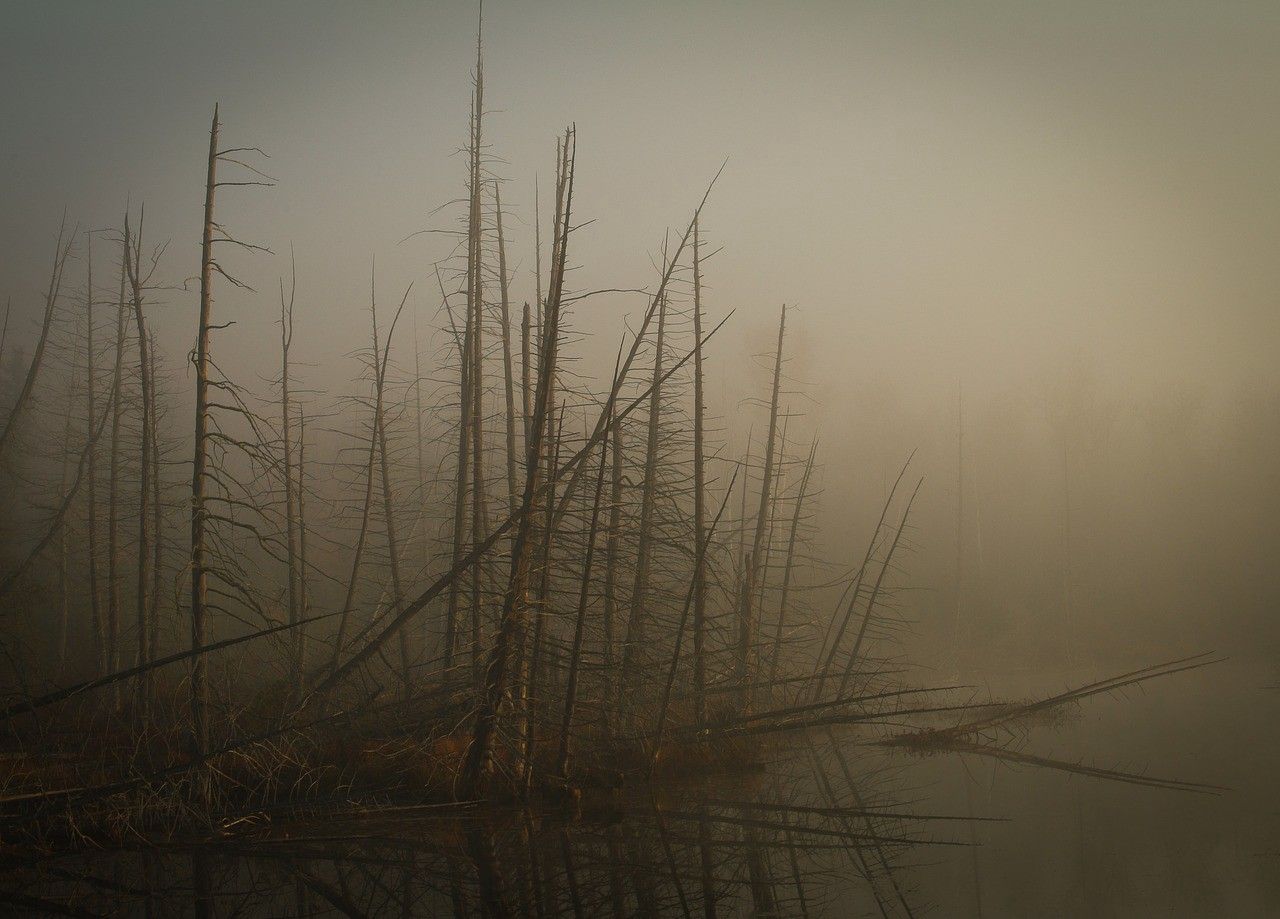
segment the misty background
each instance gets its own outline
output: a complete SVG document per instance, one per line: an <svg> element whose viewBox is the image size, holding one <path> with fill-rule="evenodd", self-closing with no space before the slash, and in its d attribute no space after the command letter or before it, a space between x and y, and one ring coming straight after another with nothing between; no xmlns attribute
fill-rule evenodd
<svg viewBox="0 0 1280 919"><path fill-rule="evenodd" d="M789 303L788 371L793 445L818 435L823 471L816 554L845 565L861 554L886 491L909 453L925 478L897 605L916 624L908 648L944 667L957 640L968 660L1143 662L1209 648L1270 661L1277 646L1280 378L1277 368L1280 210L1280 8L1268 3L1013 4L485 3L486 134L503 184L516 301L532 298L535 175L548 221L555 134L570 121L578 127L577 216L596 221L573 237L576 290L651 286L665 228L682 225L725 158L729 160L704 215L708 314L737 314L710 347L709 399L731 442L742 445L758 409L780 304ZM383 304L415 282L410 302L423 334L443 321L432 266L453 252L452 229L462 188L476 9L473 3L4 3L0 45L3 201L0 296L13 298L12 338L32 341L61 212L84 227L118 227L127 202L145 203L147 239L167 243L147 316L174 362L194 340L199 240L208 121L218 101L227 141L266 149L274 189L229 190L218 202L222 223L277 254L227 259L256 293L219 289L220 364L247 385L274 373L278 338L276 284L297 252L296 355L305 386L339 395L356 373L349 352L365 342L371 261ZM593 372L607 372L624 319L641 309L639 296L610 293L577 304L574 327L598 335L575 345ZM173 367L178 397L191 379Z"/></svg>

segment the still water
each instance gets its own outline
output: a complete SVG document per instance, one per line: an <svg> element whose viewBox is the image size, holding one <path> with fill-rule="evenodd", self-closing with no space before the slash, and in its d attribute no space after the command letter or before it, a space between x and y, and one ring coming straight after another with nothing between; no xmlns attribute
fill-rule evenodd
<svg viewBox="0 0 1280 919"><path fill-rule="evenodd" d="M790 736L767 751L765 767L689 780L657 792L585 800L576 808L478 813L400 804L380 811L376 819L339 814L287 824L246 818L214 845L173 843L59 856L9 853L0 887L0 907L14 914L178 916L837 916L1280 916L1280 747L1275 732L1280 696L1267 669L1231 662L1166 678L1113 698L1093 698L1059 719L1014 730L1004 737L1005 748L1067 762L1225 786L1217 795L1156 789L972 754L913 754L874 745L874 735L848 729ZM1002 699L1045 695L1105 674L1081 670L1069 673L984 673L984 691Z"/></svg>

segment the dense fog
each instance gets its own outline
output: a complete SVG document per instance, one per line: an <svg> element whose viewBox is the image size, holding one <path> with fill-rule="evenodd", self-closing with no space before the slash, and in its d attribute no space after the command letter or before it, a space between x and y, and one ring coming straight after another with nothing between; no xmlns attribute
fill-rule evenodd
<svg viewBox="0 0 1280 919"><path fill-rule="evenodd" d="M574 289L651 288L663 234L680 223L726 158L702 224L715 254L705 268L708 313L737 312L712 346L709 404L740 451L752 422L743 387L765 392L776 312L784 301L794 308L787 365L795 443L821 437L818 555L839 564L859 553L888 485L909 453L924 478L899 603L920 641L942 655L956 633L971 655L1143 657L1206 647L1267 655L1273 651L1280 383L1275 368L1277 265L1271 250L1280 209L1274 105L1280 16L1267 3L1218 9L1141 4L1053 9L991 2L947 11L914 4L813 4L800 13L765 5L556 5L487 7L488 144L506 188L514 298L532 296L534 178L547 216L555 124L575 122L581 148L577 212L594 223L576 235ZM169 243L158 263L153 325L173 365L169 398L180 403L191 382L177 358L194 338L204 134L215 99L236 143L263 147L277 187L226 195L229 225L277 254L228 258L257 293L222 291L217 312L234 323L221 362L242 383L272 374L277 282L297 253L297 371L318 400L338 398L356 371L347 355L363 338L371 263L388 300L413 280L409 306L424 342L444 323L433 268L453 251L458 210L474 11L467 5L131 5L11 3L3 41L6 198L0 288L13 305L3 377L10 397L37 328L49 257L63 210L83 228L119 227L126 203L145 204L148 240ZM586 299L575 310L592 373L606 374L623 320L642 310L642 296L614 293Z"/></svg>

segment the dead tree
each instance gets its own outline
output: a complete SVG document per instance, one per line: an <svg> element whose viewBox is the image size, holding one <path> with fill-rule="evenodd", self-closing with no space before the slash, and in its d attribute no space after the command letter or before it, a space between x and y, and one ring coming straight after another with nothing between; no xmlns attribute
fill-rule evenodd
<svg viewBox="0 0 1280 919"><path fill-rule="evenodd" d="M146 328L143 306L143 289L148 279L142 275L141 259L143 224L144 217L140 215L137 236L131 236L129 217L126 213L124 232L126 250L129 254L126 261L136 333L139 347L138 361L142 399L136 588L137 663L144 666L148 661L148 637L151 631L149 621L152 559L150 547L152 519L147 515L151 486L154 397L151 376L150 341ZM149 679L139 679L137 690L138 710L142 717L146 715L149 691Z"/></svg>
<svg viewBox="0 0 1280 919"><path fill-rule="evenodd" d="M214 208L217 179L219 119L216 104L210 134L202 240L199 315L195 354L196 394L191 513L191 554L190 561L191 583L190 613L191 617L191 650L197 655L192 662L190 685L192 728L192 757L203 761L208 745L208 727L207 720L208 690L205 663L199 652L206 643L206 614L208 590L208 574L205 563L206 483L208 461L210 357L210 335L212 328L212 280L216 264L213 252L215 235ZM201 783L200 796L208 798L207 776Z"/></svg>
<svg viewBox="0 0 1280 919"><path fill-rule="evenodd" d="M260 247L236 240L214 219L216 189L229 186L271 186L272 179L234 155L263 152L254 146L219 149L219 108L215 104L210 131L202 228L199 308L196 343L190 355L195 372L195 406L190 517L191 534L189 563L192 666L190 680L191 754L196 764L203 764L208 750L209 735L207 674L205 656L199 653L207 642L211 556L207 542L209 526L218 517L210 509L210 487L212 483L211 448L214 432L211 428L211 411L216 407L238 413L256 428L257 422L228 381L214 378L211 351L211 333L222 326L213 325L213 277L215 272L236 287L245 286L229 274L215 256L215 244L233 244L251 251L268 251ZM217 179L217 169L221 161L243 167L260 178L233 181ZM197 769L196 795L207 802L210 791L207 770L202 767ZM232 406L215 402L209 395L214 388L236 401ZM245 585L233 585L241 596L247 596ZM269 457L260 456L262 466L270 467Z"/></svg>
<svg viewBox="0 0 1280 919"><path fill-rule="evenodd" d="M567 782L568 774L570 733L577 697L578 674L581 660L586 617L600 510L608 458L608 439L601 441L599 468L587 537L583 568L566 684L564 711L561 727L560 742L555 773Z"/></svg>
<svg viewBox="0 0 1280 919"><path fill-rule="evenodd" d="M373 329L373 353L376 364L375 389L374 430L377 439L382 503L392 585L392 602L397 609L402 603L404 596L399 564L399 549L396 534L386 434L385 393L387 365L395 327L407 301L411 288L407 289L388 330L385 347L379 355L376 307L371 278L371 318ZM410 661L406 634L402 631L399 636L401 667L400 675L406 696L410 689Z"/></svg>
<svg viewBox="0 0 1280 919"><path fill-rule="evenodd" d="M282 279L279 284L281 339L281 444L285 501L287 568L287 620L294 628L290 633L292 643L291 682L295 688L300 688L304 664L302 658L302 631L296 627L301 616L298 555L297 546L298 537L297 520L295 515L296 501L293 467L293 449L291 425L290 376L290 351L294 330L293 315L296 291L296 264L291 255L291 284L287 301Z"/></svg>
<svg viewBox="0 0 1280 919"><path fill-rule="evenodd" d="M542 445L549 412L549 397L556 364L559 330L559 315L571 214L574 171L573 132L571 128L565 135L566 190L556 259L553 263L535 406L532 435L526 449L526 477L521 514L511 552L511 573L505 593L498 634L490 651L471 743L460 778L460 789L464 797L471 797L483 790L490 769L492 744L502 702L507 689L509 665L522 627L527 605L526 589L529 570L528 546L531 524L531 507L540 484Z"/></svg>
<svg viewBox="0 0 1280 919"><path fill-rule="evenodd" d="M129 249L127 241L122 239L122 252L119 276L119 287L115 341L115 355L111 394L112 407L108 482L107 535L107 611L105 629L97 634L97 657L100 674L116 670L115 653L121 606L119 573L120 557L119 537L121 441L123 417L123 375L126 334L125 312L126 308L125 298Z"/></svg>
<svg viewBox="0 0 1280 919"><path fill-rule="evenodd" d="M787 614L787 607L795 562L799 528L802 520L802 511L808 491L808 485L814 466L817 447L817 439L811 446L796 496L788 539L781 586L781 592L771 660L769 681L772 683L778 679L782 646Z"/></svg>
<svg viewBox="0 0 1280 919"><path fill-rule="evenodd" d="M65 215L59 229L49 283L45 297L41 331L21 388L0 432L0 457L2 457L12 434L16 430L31 399L42 365L60 294L65 267L73 241L78 231L78 225L69 235L65 232Z"/></svg>
<svg viewBox="0 0 1280 919"><path fill-rule="evenodd" d="M97 483L97 450L92 450L88 456L87 469L87 560L91 627L94 635L100 635L102 615L99 576L98 518ZM85 297L86 345L86 422L90 426L97 415L96 404L96 382L93 298L93 284L91 234L86 234L86 293Z"/></svg>
<svg viewBox="0 0 1280 919"><path fill-rule="evenodd" d="M58 537L59 547L57 564L58 584L58 624L56 640L57 673L65 672L69 630L70 606L68 526L58 526ZM73 353L71 359L73 372L68 381L67 398L64 415L60 454L60 473L58 487L59 498L65 501L68 489L69 461L73 451L72 442L74 410L78 396L74 370L77 355Z"/></svg>
<svg viewBox="0 0 1280 919"><path fill-rule="evenodd" d="M703 381L701 275L700 235L698 222L695 217L693 237L693 286L694 368L693 391L694 395L693 434L694 539L697 546L702 544L705 525L705 506L704 404ZM696 724L700 727L704 724L706 715L706 648L706 565L704 552L698 552L695 559L693 577L693 619L694 687Z"/></svg>
<svg viewBox="0 0 1280 919"><path fill-rule="evenodd" d="M153 395L153 410L150 417L151 469L150 478L152 489L151 503L152 515L152 582L148 615L150 630L147 645L147 659L152 662L158 656L160 627L159 608L162 584L163 538L163 515L159 428L160 402L156 369L157 355L154 330L149 330L150 346L148 354L149 372Z"/></svg>
<svg viewBox="0 0 1280 919"><path fill-rule="evenodd" d="M653 382L649 395L648 431L643 472L637 551L629 614L623 643L620 679L619 700L624 703L634 688L636 657L645 642L645 619L648 614L649 561L653 538L653 520L662 400L662 375L667 305L665 294L659 301L653 368Z"/></svg>
<svg viewBox="0 0 1280 919"><path fill-rule="evenodd" d="M505 241L503 229L502 210L499 184L495 180L494 187L498 251L498 263L500 302L500 316L503 356L505 406L506 410L506 450L509 505L509 512L514 512L518 498L516 468L517 464L515 427L516 418L509 296L509 278L507 270Z"/></svg>
<svg viewBox="0 0 1280 919"><path fill-rule="evenodd" d="M766 438L760 497L751 549L746 562L740 608L739 678L743 687L742 704L749 705L749 691L746 687L752 682L754 670L753 661L756 653L754 645L755 617L754 605L756 588L763 583L761 560L763 556L766 531L770 523L771 491L773 486L776 458L776 441L786 309L785 304L781 311L772 384L769 421Z"/></svg>
<svg viewBox="0 0 1280 919"><path fill-rule="evenodd" d="M471 418L469 424L472 450L471 529L473 541L488 530L486 484L484 462L484 366L483 321L484 313L482 207L482 183L483 71L481 31L477 29L476 68L470 143L468 241L466 304L471 332L468 342L471 348L469 389ZM479 662L482 622L483 564L471 570L471 613L473 649L473 665Z"/></svg>

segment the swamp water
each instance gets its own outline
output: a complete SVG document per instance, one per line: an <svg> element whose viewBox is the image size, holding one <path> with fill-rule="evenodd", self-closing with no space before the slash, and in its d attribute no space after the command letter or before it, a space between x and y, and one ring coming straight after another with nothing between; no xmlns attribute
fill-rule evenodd
<svg viewBox="0 0 1280 919"><path fill-rule="evenodd" d="M590 796L568 809L478 811L394 803L372 815L328 814L321 820L270 823L250 816L225 828L216 844L182 842L55 855L10 853L0 886L0 902L13 914L180 916L783 916L1264 916L1280 914L1280 819L1274 788L1280 757L1274 730L1280 697L1265 669L1229 661L1079 704L1056 718L1003 731L1002 750L1139 774L1225 786L1219 794L1148 787L972 753L939 752L923 755L874 745L875 735L847 728L786 735L752 769L664 786L661 792ZM1087 682L1101 674L1079 672L983 674L993 698L1021 698Z"/></svg>

